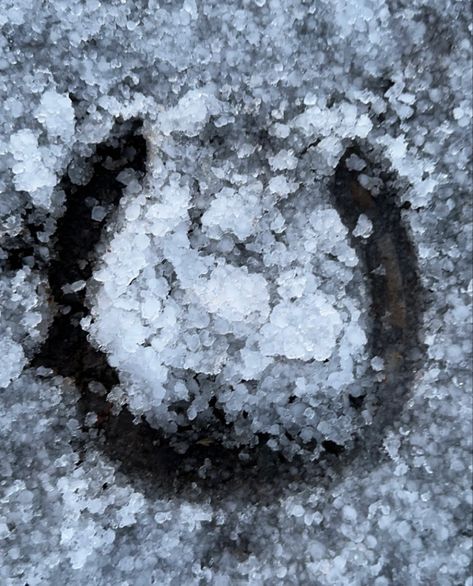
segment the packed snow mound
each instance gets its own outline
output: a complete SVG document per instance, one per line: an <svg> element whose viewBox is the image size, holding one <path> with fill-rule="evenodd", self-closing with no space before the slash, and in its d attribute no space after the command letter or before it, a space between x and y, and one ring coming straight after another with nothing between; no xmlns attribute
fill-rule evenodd
<svg viewBox="0 0 473 586"><path fill-rule="evenodd" d="M227 125L225 133L225 155L219 157L209 140L207 147L197 140L163 137L160 121L146 130L149 156L146 180L140 188L133 174L120 175L126 187L119 209L105 230L104 253L88 285L90 313L82 322L94 343L108 354L110 363L118 369L123 393L112 392L137 415L144 415L153 426L170 434L191 422L194 430L218 423L212 409L216 406L235 430L230 436L227 429L213 432L224 445L256 445L259 434L268 434L268 444L295 453L306 445L311 457L316 457L324 440L347 444L360 424L359 414L347 405L347 395L356 378L359 388L369 391L369 376L363 377L369 367L367 337L369 299L355 250L349 244L349 233L329 201L329 183L323 180L306 188L299 185L297 165L287 158L291 170L284 180L293 193L275 187L274 174L268 170L269 162L286 155L258 148L250 136L242 149L241 120L234 114L235 125ZM260 166L258 181L244 175L244 168Z"/></svg>

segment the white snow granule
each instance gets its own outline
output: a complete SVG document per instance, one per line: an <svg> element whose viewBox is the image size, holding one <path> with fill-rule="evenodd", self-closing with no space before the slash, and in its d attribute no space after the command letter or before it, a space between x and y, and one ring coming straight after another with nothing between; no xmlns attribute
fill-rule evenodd
<svg viewBox="0 0 473 586"><path fill-rule="evenodd" d="M2 365L0 368L0 388L7 388L10 382L18 378L27 362L21 345L6 337L2 337L1 341L2 349Z"/></svg>
<svg viewBox="0 0 473 586"><path fill-rule="evenodd" d="M55 174L48 166L44 156L42 150L39 146L37 137L33 131L29 129L22 129L11 135L9 143L10 151L15 161L12 167L14 175L14 182L16 189L23 191L29 192L35 204L47 207L50 203L50 197L52 188L56 185L57 179Z"/></svg>
<svg viewBox="0 0 473 586"><path fill-rule="evenodd" d="M373 226L371 220L364 214L360 214L355 228L352 233L356 237L360 237L366 239L371 236L373 230Z"/></svg>
<svg viewBox="0 0 473 586"><path fill-rule="evenodd" d="M74 131L75 116L70 98L66 95L60 94L53 90L46 90L41 98L40 104L35 113L37 120L45 126L49 135L53 138L59 137L64 141L68 141L72 139Z"/></svg>

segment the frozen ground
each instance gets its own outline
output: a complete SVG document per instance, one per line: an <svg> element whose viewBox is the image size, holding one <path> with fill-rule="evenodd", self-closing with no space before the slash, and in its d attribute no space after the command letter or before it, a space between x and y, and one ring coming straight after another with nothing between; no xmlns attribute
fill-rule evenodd
<svg viewBox="0 0 473 586"><path fill-rule="evenodd" d="M0 1L1 53L0 250L0 583L13 586L45 584L150 585L410 585L471 586L472 435L471 360L472 233L471 166L472 68L470 7L463 1L412 2L248 0L242 2L70 1Z"/></svg>

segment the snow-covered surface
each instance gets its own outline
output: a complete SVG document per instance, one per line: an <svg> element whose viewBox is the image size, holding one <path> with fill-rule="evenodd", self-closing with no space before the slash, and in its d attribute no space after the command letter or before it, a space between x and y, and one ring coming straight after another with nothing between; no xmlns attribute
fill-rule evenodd
<svg viewBox="0 0 473 586"><path fill-rule="evenodd" d="M409 2L260 0L237 2L76 1L10 2L1 3L2 49L1 68L0 333L0 583L10 585L62 584L81 585L213 584L418 585L471 586L471 298L472 294L471 107L471 15L464 1ZM76 185L86 185L91 173L84 163L101 143L113 137L115 120L142 119L148 157L145 178L128 168L118 175L125 194L113 211L89 193L91 220L105 223L90 280L75 278L63 287L64 294L83 294L91 313L80 322L92 345L103 351L120 380L109 396L114 414L122 405L170 438L180 429L176 449L183 451L205 427L197 442L245 452L263 442L281 458L280 473L248 481L243 467L220 486L166 482L166 478L133 475L105 448L106 440L94 427L98 414L83 415L76 382L32 363L57 312L67 315L69 307L55 307L47 271L56 246L55 228L66 207L63 176ZM362 145L342 162L375 201L386 186L373 169L383 169L416 255L423 293L420 335L424 350L410 361L408 395L389 412L389 398L378 389L394 384L385 356L370 354L371 292L359 255L376 240L381 257L388 241L375 233L371 217L361 213L350 233L332 203L331 186L339 163L353 144ZM326 454L327 440L346 450L341 458ZM348 395L368 397L360 411L349 405ZM211 405L216 405L227 426L211 419ZM203 479L213 463L207 458L195 476Z"/></svg>

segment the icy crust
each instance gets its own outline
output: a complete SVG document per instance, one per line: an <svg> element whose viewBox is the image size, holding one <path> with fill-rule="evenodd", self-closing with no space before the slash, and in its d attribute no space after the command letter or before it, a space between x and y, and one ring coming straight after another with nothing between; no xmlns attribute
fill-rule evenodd
<svg viewBox="0 0 473 586"><path fill-rule="evenodd" d="M348 394L356 379L358 394L369 394L367 337L369 299L355 252L348 243L349 233L330 204L326 181L305 188L297 182L297 167L285 153L262 150L249 142L243 155L241 128L236 122L234 131L226 127L223 157L195 140L164 137L159 124L147 130L149 156L146 182L142 188L130 172L121 174L127 192L100 248L105 251L88 286L91 315L82 321L94 343L108 354L110 363L118 369L122 390L114 389L110 396L127 403L136 415L144 414L152 425L170 434L191 423L194 431L217 423L211 407L221 410L235 433L214 431L225 445L256 445L258 434L269 434L268 445L295 453L306 445L312 458L318 455L323 440L346 444L360 424L360 416L348 403ZM268 160L286 159L293 169L283 180L292 193L275 191L275 177L268 169ZM247 167L255 168L254 177L243 174Z"/></svg>

